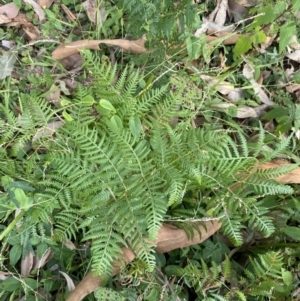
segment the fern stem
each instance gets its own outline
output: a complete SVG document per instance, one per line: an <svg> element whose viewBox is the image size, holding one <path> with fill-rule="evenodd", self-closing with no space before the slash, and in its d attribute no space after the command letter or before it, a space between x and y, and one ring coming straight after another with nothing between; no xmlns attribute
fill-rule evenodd
<svg viewBox="0 0 300 301"><path fill-rule="evenodd" d="M25 213L25 211L23 211L19 213L14 219L1 234L0 237L0 241L2 241L2 240L14 227L23 217Z"/></svg>

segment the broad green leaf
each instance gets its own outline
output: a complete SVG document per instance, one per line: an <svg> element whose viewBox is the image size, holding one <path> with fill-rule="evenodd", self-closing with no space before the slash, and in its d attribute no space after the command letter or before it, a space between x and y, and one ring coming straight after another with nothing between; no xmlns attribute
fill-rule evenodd
<svg viewBox="0 0 300 301"><path fill-rule="evenodd" d="M263 30L258 30L256 31L254 36L252 36L252 42L256 45L260 43L263 43L266 39L267 37Z"/></svg>
<svg viewBox="0 0 300 301"><path fill-rule="evenodd" d="M295 240L300 241L300 228L292 226L287 226L283 228L282 227L282 232L286 234L288 236Z"/></svg>
<svg viewBox="0 0 300 301"><path fill-rule="evenodd" d="M155 253L156 261L156 265L159 267L164 267L166 264L166 258L164 254L160 253Z"/></svg>
<svg viewBox="0 0 300 301"><path fill-rule="evenodd" d="M116 111L113 105L109 101L105 99L101 99L99 103L101 107L109 111L116 112Z"/></svg>
<svg viewBox="0 0 300 301"><path fill-rule="evenodd" d="M237 41L233 51L234 53L234 57L237 57L241 55L246 53L247 52L251 49L252 49L252 45L251 41L248 37L240 36Z"/></svg>
<svg viewBox="0 0 300 301"><path fill-rule="evenodd" d="M2 55L0 57L0 79L3 79L11 75L12 72L17 58L17 53L15 52L8 52L10 51L6 52Z"/></svg>
<svg viewBox="0 0 300 301"><path fill-rule="evenodd" d="M46 252L48 249L49 248L47 244L46 243L42 243L38 245L37 248L37 255L39 258L40 260L46 253Z"/></svg>
<svg viewBox="0 0 300 301"><path fill-rule="evenodd" d="M34 191L36 190L32 187L22 182L18 181L14 181L11 186L12 187L20 188L24 190L25 191Z"/></svg>
<svg viewBox="0 0 300 301"><path fill-rule="evenodd" d="M18 188L14 188L14 195L16 200L20 206L21 209L25 209L25 210L29 209L32 205L33 203L33 199L29 197L27 197L25 193L22 189ZM12 200L14 200L13 198Z"/></svg>
<svg viewBox="0 0 300 301"><path fill-rule="evenodd" d="M152 288L149 294L145 299L145 300L150 301L156 301L160 299L159 297L160 293L158 289L154 288Z"/></svg>
<svg viewBox="0 0 300 301"><path fill-rule="evenodd" d="M10 265L13 266L16 264L21 257L22 253L22 246L19 244L15 244L17 245L14 245L11 249L9 253Z"/></svg>
<svg viewBox="0 0 300 301"><path fill-rule="evenodd" d="M110 122L117 128L120 130L123 129L123 125L122 121L120 117L116 115L115 115L110 118Z"/></svg>
<svg viewBox="0 0 300 301"><path fill-rule="evenodd" d="M135 117L131 117L129 120L129 127L132 134L135 139L138 139L140 135L142 127L140 119L136 116Z"/></svg>
<svg viewBox="0 0 300 301"><path fill-rule="evenodd" d="M194 60L199 58L202 52L203 40L201 37L199 38L193 36L189 36L186 40L186 45L189 58L189 59Z"/></svg>
<svg viewBox="0 0 300 301"><path fill-rule="evenodd" d="M15 233L12 233L11 236L8 236L7 240L10 245L22 244L21 243L21 238L19 236L13 235Z"/></svg>
<svg viewBox="0 0 300 301"><path fill-rule="evenodd" d="M36 236L32 236L34 237L31 237L29 241L31 243L29 244L33 246L39 244L41 240L41 238Z"/></svg>
<svg viewBox="0 0 300 301"><path fill-rule="evenodd" d="M274 289L275 291L280 293L281 294L287 293L286 292L286 286L282 284L279 284L274 286L274 285L273 283Z"/></svg>
<svg viewBox="0 0 300 301"><path fill-rule="evenodd" d="M66 98L62 98L59 104L63 107L69 105L71 103L70 100L69 100Z"/></svg>
<svg viewBox="0 0 300 301"><path fill-rule="evenodd" d="M6 189L4 190L9 189L10 184L13 183L13 179L10 177L6 175L4 176L2 176L1 179L1 185Z"/></svg>
<svg viewBox="0 0 300 301"><path fill-rule="evenodd" d="M272 23L275 17L272 6L270 5L268 5L259 12L260 14L255 20L254 24L257 26L258 24L258 26L267 24Z"/></svg>
<svg viewBox="0 0 300 301"><path fill-rule="evenodd" d="M285 133L288 131L290 131L292 127L292 123L291 122L287 120L287 121L283 123L279 123L277 127L276 128L275 132L277 135Z"/></svg>
<svg viewBox="0 0 300 301"><path fill-rule="evenodd" d="M48 293L50 292L55 281L53 280L55 279L47 279L43 281L44 285L44 288L47 293Z"/></svg>
<svg viewBox="0 0 300 301"><path fill-rule="evenodd" d="M280 1L277 0L273 8L273 13L275 18L279 16L283 13L284 13L287 7L287 2L286 0Z"/></svg>
<svg viewBox="0 0 300 301"><path fill-rule="evenodd" d="M81 101L81 103L85 106L91 106L96 103L96 102L92 96L90 95L88 95L84 97Z"/></svg>
<svg viewBox="0 0 300 301"><path fill-rule="evenodd" d="M4 280L4 281L0 283L0 290L2 291L13 292L17 292L18 289L21 288L21 281L18 279L14 277L10 277Z"/></svg>
<svg viewBox="0 0 300 301"><path fill-rule="evenodd" d="M111 114L111 111L104 108L99 104L95 106L96 109L98 113L104 116Z"/></svg>
<svg viewBox="0 0 300 301"><path fill-rule="evenodd" d="M74 120L73 119L71 115L64 110L62 114L62 115L64 118L66 122L70 122Z"/></svg>
<svg viewBox="0 0 300 301"><path fill-rule="evenodd" d="M279 107L275 107L267 113L261 118L264 120L270 120L274 119L277 120L283 116L288 116L288 110L285 108L281 106Z"/></svg>
<svg viewBox="0 0 300 301"><path fill-rule="evenodd" d="M292 37L296 32L296 26L294 22L292 21L288 21L280 27L279 42L279 53L282 53L285 48L289 43Z"/></svg>
<svg viewBox="0 0 300 301"><path fill-rule="evenodd" d="M14 191L15 197L17 201L18 201L21 206L26 204L27 203L27 199L28 199L25 193L24 192L21 188L15 188Z"/></svg>
<svg viewBox="0 0 300 301"><path fill-rule="evenodd" d="M287 284L285 285L289 286L291 285L293 280L293 276L291 272L286 270L282 269L282 277L284 284Z"/></svg>
<svg viewBox="0 0 300 301"><path fill-rule="evenodd" d="M292 0L293 9L291 9L295 12L298 12L296 11L300 10L300 1L298 0Z"/></svg>
<svg viewBox="0 0 300 301"><path fill-rule="evenodd" d="M184 269L179 266L175 265L170 265L165 268L165 273L166 275L171 277L172 276L177 276L181 277L185 273Z"/></svg>
<svg viewBox="0 0 300 301"><path fill-rule="evenodd" d="M37 280L29 278L23 278L22 281L24 281L27 286L33 290L36 291L42 284L37 281Z"/></svg>

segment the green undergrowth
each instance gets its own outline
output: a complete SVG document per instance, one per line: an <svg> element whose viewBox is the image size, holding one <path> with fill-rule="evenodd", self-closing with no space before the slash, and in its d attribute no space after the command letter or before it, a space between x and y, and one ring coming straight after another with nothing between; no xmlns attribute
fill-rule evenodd
<svg viewBox="0 0 300 301"><path fill-rule="evenodd" d="M59 281L47 286L44 277L52 278L51 263L59 266L55 272L72 271L72 261L79 256L89 262L95 273L109 276L112 268L110 264L117 257L121 245L131 246L137 253L138 269L149 273L154 271L157 261L151 240L155 239L162 223L172 219L189 234L193 220L217 219L223 223L222 232L236 248L244 244L243 229L251 228L263 237L269 238L276 233L276 224L270 212L270 203L266 200L267 196L293 194L293 189L289 186L276 183L273 178L293 170L298 164L253 173L253 167L260 162L268 161L285 151L291 142L291 137L279 142L273 152L264 152L265 133L261 125L255 147L248 142L240 128L215 129L207 125L195 129L191 122L198 114L199 107L191 108L188 100L194 97L194 91L186 88L182 81L189 83L188 78L170 77L170 84L155 88L151 84L144 86L141 72L129 66L123 69L116 82L117 64L113 68L89 52L83 52L88 84L79 86L72 96L65 96L54 106L36 89L26 94L5 92L1 106L1 214L3 231L0 237L2 244L2 264L6 272L13 272L12 266L31 254L41 257L50 249L55 257L45 270L39 268L28 271L26 276L37 275L36 282L30 278L20 279L18 293L24 292L28 298L33 298L37 287L42 286L47 294L58 290ZM69 268L61 258L67 250L61 245L70 241L78 245L85 242L91 245L83 253L79 251L68 259ZM4 292L9 292L14 277L9 277L1 284ZM247 276L254 280L258 269L269 268L268 264L261 267L257 261L257 270ZM186 281L195 286L189 279L189 272L182 272ZM245 295L241 287L235 292L236 296ZM274 278L277 270L270 274L266 281ZM209 275L208 269L203 261L202 269ZM239 188L231 188L239 182ZM184 269L195 268L189 265ZM40 273L44 275L39 281ZM218 277L215 270L213 276Z"/></svg>
<svg viewBox="0 0 300 301"><path fill-rule="evenodd" d="M99 1L98 6L106 11L105 20L99 25L90 24L79 1L63 0L63 4L81 17L72 22L66 19L59 3L45 9L46 21L39 25L31 6L15 1L40 30L44 42L29 43L11 27L0 30L1 38L15 38L18 59L15 64L19 77L8 77L0 83L0 258L1 267L0 301L20 299L25 296L27 300L66 300L72 288L72 281L79 282L91 268L94 273L107 276L104 285L84 300L243 300L297 300L299 281L299 185L283 185L272 179L295 170L299 164L299 126L300 106L294 94L286 91L285 86L299 83L298 63L287 61L286 55L290 37L299 33L299 26L296 14L300 8L297 1L261 1L249 10L250 24L235 20L238 33L247 34L247 41L242 36L235 45L222 45L222 38L208 45L204 34L197 38L193 34L205 21L200 17L214 10L214 0L196 4L189 1L151 1ZM119 49L102 45L99 52L82 51L83 69L76 73L69 72L51 58L51 52L61 42L85 39L139 38L146 34L149 52L138 56L124 53ZM162 223L170 223L184 229L190 237L195 221L202 222L206 220L220 221L223 227L214 236L200 244L162 254L156 252L151 240L155 239ZM257 108L261 102L252 85L241 73L246 62L253 66L255 80L263 71L271 73L262 83L275 104L255 118L237 119L237 111L246 106ZM112 264L124 244L136 251L137 259L122 269L119 275L111 278ZM229 102L217 89L222 80L244 90L244 96L229 109L221 109ZM293 164L266 171L252 169L257 165L278 158ZM268 35L280 37L263 53L257 50ZM64 81L68 77L78 83L76 90L67 88ZM214 86L202 79L202 74L218 80ZM54 99L53 88L61 89L60 99ZM292 66L296 72L288 78L285 69ZM221 57L226 57L226 67L220 67Z"/></svg>

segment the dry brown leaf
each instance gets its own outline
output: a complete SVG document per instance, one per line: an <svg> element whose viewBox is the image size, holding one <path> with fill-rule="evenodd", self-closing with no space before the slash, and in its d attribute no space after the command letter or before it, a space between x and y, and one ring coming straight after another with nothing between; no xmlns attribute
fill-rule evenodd
<svg viewBox="0 0 300 301"><path fill-rule="evenodd" d="M273 37L269 37L267 36L265 41L260 44L260 46L256 46L256 49L261 53L265 53L267 48L271 45L276 37L276 35L271 36Z"/></svg>
<svg viewBox="0 0 300 301"><path fill-rule="evenodd" d="M73 79L67 78L62 80L65 82L67 88L68 87L71 91L76 90L76 89L78 85L78 83Z"/></svg>
<svg viewBox="0 0 300 301"><path fill-rule="evenodd" d="M65 247L71 250L76 250L77 249L73 242L70 240L68 240L63 243Z"/></svg>
<svg viewBox="0 0 300 301"><path fill-rule="evenodd" d="M297 62L300 63L300 50L297 50L293 52L285 55L287 57L292 60Z"/></svg>
<svg viewBox="0 0 300 301"><path fill-rule="evenodd" d="M27 18L25 14L19 14L18 16L12 19L10 23L6 24L8 26L14 27L18 27L25 24L29 24L33 25L32 24L28 18Z"/></svg>
<svg viewBox="0 0 300 301"><path fill-rule="evenodd" d="M234 30L234 26L233 25L225 26L218 24L205 18L203 18L203 22L200 28L198 28L194 34L194 36L198 37L202 34L206 33L210 35L211 35L217 32L222 32L229 33L233 31Z"/></svg>
<svg viewBox="0 0 300 301"><path fill-rule="evenodd" d="M69 275L64 272L60 271L58 272L61 273L63 275L67 282L67 287L68 291L72 292L73 291L75 290L75 285L73 281Z"/></svg>
<svg viewBox="0 0 300 301"><path fill-rule="evenodd" d="M290 68L286 68L284 71L284 73L287 79L290 80L291 76L295 73L294 67L293 65L289 65L291 66Z"/></svg>
<svg viewBox="0 0 300 301"><path fill-rule="evenodd" d="M258 0L235 0L237 3L245 7L249 7L254 6L258 3Z"/></svg>
<svg viewBox="0 0 300 301"><path fill-rule="evenodd" d="M231 45L236 44L237 41L240 36L246 36L248 35L234 34L230 33L230 34L226 32L218 32L213 34L216 36L207 36L206 39L208 43L215 41L219 41L219 40L223 39L223 40L222 44L227 45Z"/></svg>
<svg viewBox="0 0 300 301"><path fill-rule="evenodd" d="M9 50L10 50L15 46L15 42L10 40L4 40L4 39L0 42L2 42L2 46Z"/></svg>
<svg viewBox="0 0 300 301"><path fill-rule="evenodd" d="M81 4L86 11L88 17L91 22L98 24L100 23L99 16L100 16L97 1L95 0L87 0Z"/></svg>
<svg viewBox="0 0 300 301"><path fill-rule="evenodd" d="M300 84L292 84L290 85L289 85L285 87L286 89L286 91L290 92L288 93L293 93L298 90L300 90Z"/></svg>
<svg viewBox="0 0 300 301"><path fill-rule="evenodd" d="M29 23L28 24L24 24L22 28L26 34L25 37L29 42L36 41L41 35L41 33L37 27Z"/></svg>
<svg viewBox="0 0 300 301"><path fill-rule="evenodd" d="M250 118L257 118L264 114L266 109L268 108L268 105L261 105L253 108L248 106L244 105L237 106L231 103L223 103L219 104L214 104L210 106L211 108L221 112L235 109L236 111L236 115L232 117L241 119Z"/></svg>
<svg viewBox="0 0 300 301"><path fill-rule="evenodd" d="M24 2L30 5L38 16L39 17L39 21L42 22L45 20L45 15L43 10L40 5L33 0L24 0Z"/></svg>
<svg viewBox="0 0 300 301"><path fill-rule="evenodd" d="M146 40L142 38L137 40L132 41L121 39L115 39L109 40L111 39L97 40L82 40L61 45L52 52L52 57L55 59L62 59L79 52L82 49L89 49L100 50L99 44L103 43L111 46L115 46L120 47L123 51L132 53L137 54L145 53L146 49L144 45Z"/></svg>
<svg viewBox="0 0 300 301"><path fill-rule="evenodd" d="M10 272L6 272L0 271L0 280L2 281L6 279L10 276L11 276L11 273Z"/></svg>
<svg viewBox="0 0 300 301"><path fill-rule="evenodd" d="M215 23L220 25L224 25L226 20L226 14L228 6L228 0L219 0L217 5L210 15L209 14L208 20L211 21L215 22Z"/></svg>
<svg viewBox="0 0 300 301"><path fill-rule="evenodd" d="M76 20L76 18L74 14L70 11L66 5L62 4L61 5L61 6L64 11L69 19L73 22L77 21Z"/></svg>
<svg viewBox="0 0 300 301"><path fill-rule="evenodd" d="M38 5L42 8L44 8L42 9L48 8L53 4L54 0L37 0Z"/></svg>
<svg viewBox="0 0 300 301"><path fill-rule="evenodd" d="M232 91L227 95L226 94L226 99L230 101L231 103L235 103L241 99L245 98L244 97L244 90L240 88L236 88Z"/></svg>
<svg viewBox="0 0 300 301"><path fill-rule="evenodd" d="M45 253L40 260L39 257L37 255L33 257L33 263L32 270L40 269L41 268L49 261L53 258L54 254L51 250L52 249L48 248Z"/></svg>
<svg viewBox="0 0 300 301"><path fill-rule="evenodd" d="M221 80L215 77L210 76L206 75L200 75L200 78L205 81L208 85L214 88L219 92L224 95L228 95L231 92L235 90L235 86L230 83L225 81L221 81Z"/></svg>
<svg viewBox="0 0 300 301"><path fill-rule="evenodd" d="M0 6L0 15L4 15L9 18L14 18L18 15L19 11L19 10L13 2Z"/></svg>
<svg viewBox="0 0 300 301"><path fill-rule="evenodd" d="M256 112L253 108L245 106L243 106L237 107L236 105L229 103L222 103L218 104L214 104L210 106L213 110L220 111L222 112L227 111L230 109L232 109L232 111L235 107L236 112L236 116L233 117L239 118L243 118L241 119L248 118L257 118L258 116Z"/></svg>
<svg viewBox="0 0 300 301"><path fill-rule="evenodd" d="M59 104L61 92L60 88L54 83L50 88L51 89L47 92L50 93L45 96L46 100L52 103L57 107L59 107Z"/></svg>
<svg viewBox="0 0 300 301"><path fill-rule="evenodd" d="M253 108L245 105L238 106L236 118L242 118L240 119L247 118L256 118L261 116L266 112L267 107L269 106L264 104Z"/></svg>
<svg viewBox="0 0 300 301"><path fill-rule="evenodd" d="M32 139L32 143L42 138L48 137L52 137L52 136L56 131L56 130L64 124L64 121L57 121L49 123L46 127L39 128L36 132Z"/></svg>
<svg viewBox="0 0 300 301"><path fill-rule="evenodd" d="M201 243L207 239L219 230L222 224L216 220L214 221L205 221L202 223L196 223L198 230L193 229L193 239L189 240L186 235L185 231L174 226L168 224L164 224L160 230L158 234L158 238L155 242L157 246L156 247L156 251L160 253L164 253L173 250ZM199 232L201 233L199 236Z"/></svg>
<svg viewBox="0 0 300 301"><path fill-rule="evenodd" d="M248 11L245 7L238 3L233 0L228 0L228 11L229 17L235 21L236 22L240 21L248 16Z"/></svg>
<svg viewBox="0 0 300 301"><path fill-rule="evenodd" d="M29 275L32 269L33 265L33 255L29 250L25 258L21 260L21 275L26 277L27 276Z"/></svg>
<svg viewBox="0 0 300 301"><path fill-rule="evenodd" d="M60 60L61 63L64 68L68 70L73 70L79 68L81 65L82 67L83 59L80 53L76 53L72 55Z"/></svg>
<svg viewBox="0 0 300 301"><path fill-rule="evenodd" d="M157 246L157 251L161 253L168 252L175 249L184 247L203 242L220 229L221 223L217 221L206 221L202 223L207 227L204 227L199 222L197 224L199 231L194 230L194 237L192 241L188 239L184 230L177 228L173 226L164 224L158 233L158 237L156 242ZM77 286L75 289L67 299L67 301L79 301L92 292L99 288L101 280L101 276L93 276L93 272L89 272ZM113 264L113 275L118 274L121 266L125 263L131 262L135 257L135 253L129 248L122 247L122 254L120 254L120 260ZM198 235L200 231L201 235Z"/></svg>
<svg viewBox="0 0 300 301"><path fill-rule="evenodd" d="M249 63L246 63L244 66L243 70L243 74L245 78L249 79L249 80L256 95L257 95L261 102L270 106L274 106L274 102L270 100L266 93L264 91L259 84L255 81L254 76L254 70Z"/></svg>
<svg viewBox="0 0 300 301"><path fill-rule="evenodd" d="M11 20L11 19L6 16L7 15L1 14L0 15L0 26L2 24L6 24L12 21Z"/></svg>
<svg viewBox="0 0 300 301"><path fill-rule="evenodd" d="M265 70L261 72L259 77L257 81L258 84L261 85L263 84L263 80L264 80L270 76L271 72L266 70Z"/></svg>
<svg viewBox="0 0 300 301"><path fill-rule="evenodd" d="M295 35L293 35L289 43L289 45L292 49L296 50L300 50L300 44L297 39L297 36Z"/></svg>

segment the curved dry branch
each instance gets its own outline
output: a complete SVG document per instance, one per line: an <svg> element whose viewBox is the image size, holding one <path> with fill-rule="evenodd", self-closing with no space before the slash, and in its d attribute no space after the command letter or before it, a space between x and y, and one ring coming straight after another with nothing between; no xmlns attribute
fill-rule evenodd
<svg viewBox="0 0 300 301"><path fill-rule="evenodd" d="M156 248L157 252L161 253L168 252L172 250L200 243L208 238L216 232L221 227L221 223L218 221L206 221L201 224L197 222L198 231L194 230L194 235L192 240L189 240L186 234L183 230L167 224L163 224L163 225L159 232L157 240L155 242L157 247ZM86 296L100 287L101 276L93 276L93 272L89 272L77 286L68 298L67 301L80 301ZM135 257L134 252L129 248L123 247L118 261L113 263L114 268L113 271L113 275L118 274L123 263L130 263ZM277 181L283 183L300 183L300 167L299 167L287 174L276 178ZM278 160L277 161L273 161L259 165L254 169L268 169L290 164L287 162ZM234 190L240 185L238 184L230 188ZM205 227L202 225L205 224Z"/></svg>
<svg viewBox="0 0 300 301"><path fill-rule="evenodd" d="M189 239L184 231L171 225L165 224L160 229L157 240L155 242L157 247L156 248L157 252L161 253L168 252L175 249L180 248L200 243L208 238L216 232L221 227L221 223L216 220L212 221L206 221L202 223L196 223L198 230L194 230L193 239ZM100 287L100 283L103 277L99 276L94 276L92 272L90 271L77 286L75 289L67 299L67 301L80 301L86 296ZM129 248L122 247L122 253L117 261L113 263L113 275L118 274L122 265L130 262L135 258L134 252Z"/></svg>

